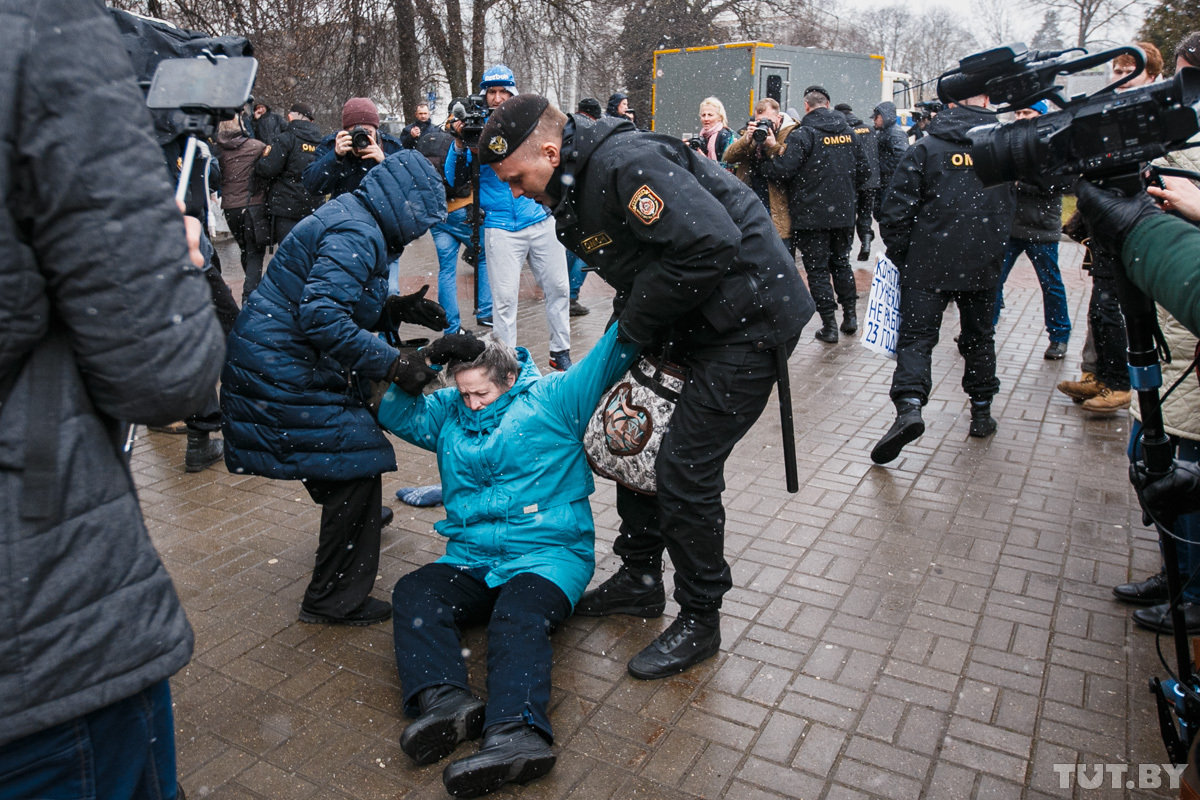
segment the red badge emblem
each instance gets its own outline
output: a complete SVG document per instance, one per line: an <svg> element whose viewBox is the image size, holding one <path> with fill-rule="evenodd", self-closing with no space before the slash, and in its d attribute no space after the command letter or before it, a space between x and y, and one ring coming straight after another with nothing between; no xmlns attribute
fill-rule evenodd
<svg viewBox="0 0 1200 800"><path fill-rule="evenodd" d="M664 208L664 204L661 198L647 185L643 185L634 194L628 206L629 210L642 222L648 225L653 223L659 219Z"/></svg>

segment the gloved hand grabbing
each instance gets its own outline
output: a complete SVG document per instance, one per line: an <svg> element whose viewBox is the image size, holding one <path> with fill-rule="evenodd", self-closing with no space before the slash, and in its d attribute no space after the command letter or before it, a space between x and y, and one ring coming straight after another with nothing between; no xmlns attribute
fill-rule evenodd
<svg viewBox="0 0 1200 800"><path fill-rule="evenodd" d="M448 322L444 309L436 302L424 299L429 287L427 283L418 291L408 295L393 295L388 297L385 303L385 309L393 324L409 323L421 325L433 330L442 330L447 326Z"/></svg>
<svg viewBox="0 0 1200 800"><path fill-rule="evenodd" d="M1165 476L1153 478L1146 473L1144 462L1138 461L1130 465L1130 479L1148 510L1160 520L1172 520L1179 516L1200 511L1200 466L1196 462L1176 460L1173 470Z"/></svg>
<svg viewBox="0 0 1200 800"><path fill-rule="evenodd" d="M411 358L401 355L394 361L389 369L386 379L400 388L407 393L415 395L420 394L426 385L436 379L437 373L419 359Z"/></svg>
<svg viewBox="0 0 1200 800"><path fill-rule="evenodd" d="M1140 192L1133 197L1127 197L1111 191L1101 189L1081 178L1076 183L1075 189L1080 213L1084 216L1093 239L1112 254L1119 257L1125 240L1139 222L1148 217L1163 213L1145 192Z"/></svg>
<svg viewBox="0 0 1200 800"><path fill-rule="evenodd" d="M461 332L444 336L418 351L433 364L444 365L454 362L472 362L485 350L485 343L468 332Z"/></svg>

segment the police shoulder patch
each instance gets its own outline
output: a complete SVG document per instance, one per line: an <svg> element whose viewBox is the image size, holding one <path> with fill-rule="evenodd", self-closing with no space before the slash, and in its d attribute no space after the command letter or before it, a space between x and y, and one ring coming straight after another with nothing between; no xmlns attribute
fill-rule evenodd
<svg viewBox="0 0 1200 800"><path fill-rule="evenodd" d="M661 198L647 185L642 185L634 194L628 206L629 209L638 220L648 225L658 221L665 207Z"/></svg>
<svg viewBox="0 0 1200 800"><path fill-rule="evenodd" d="M497 135L490 138L488 145L489 150L498 155L505 155L508 151L508 144L506 140L503 136Z"/></svg>

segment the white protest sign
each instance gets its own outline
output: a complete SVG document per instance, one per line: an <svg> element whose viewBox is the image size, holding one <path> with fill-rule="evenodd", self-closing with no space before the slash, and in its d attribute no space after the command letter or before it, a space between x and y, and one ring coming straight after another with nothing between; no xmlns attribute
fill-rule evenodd
<svg viewBox="0 0 1200 800"><path fill-rule="evenodd" d="M896 351L900 321L900 293L898 268L885 256L880 256L876 262L869 298L867 313L862 327L861 342L864 347L894 360L896 356Z"/></svg>

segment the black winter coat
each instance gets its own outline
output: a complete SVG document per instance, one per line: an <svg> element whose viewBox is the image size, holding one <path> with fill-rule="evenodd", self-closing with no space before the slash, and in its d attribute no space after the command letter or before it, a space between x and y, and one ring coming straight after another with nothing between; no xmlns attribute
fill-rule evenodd
<svg viewBox="0 0 1200 800"><path fill-rule="evenodd" d="M880 233L887 248L887 256L899 267L901 288L916 288L928 291L967 291L994 290L999 281L1004 252L1011 230L1015 209L1014 189L1010 183L985 189L970 159L971 141L966 133L972 127L989 122L993 117L971 107L952 106L938 115L925 130L927 135L907 150L884 197L879 218Z"/></svg>
<svg viewBox="0 0 1200 800"><path fill-rule="evenodd" d="M613 306L623 337L645 344L670 337L686 351L733 344L751 344L763 350L795 338L814 312L814 305L764 206L751 189L718 164L671 137L637 131L629 120L606 118L594 123L569 125L562 147L565 158L559 172L558 203L554 210L560 241L618 291Z"/></svg>
<svg viewBox="0 0 1200 800"><path fill-rule="evenodd" d="M865 153L842 114L827 107L819 107L807 114L789 135L783 152L762 162L761 171L770 180L789 183L789 211L793 230L822 230L854 227L857 191L869 180L870 168Z"/></svg>
<svg viewBox="0 0 1200 800"><path fill-rule="evenodd" d="M277 137L286 129L287 122L281 115L275 112L267 112L261 117L253 121L254 137L268 145L272 145Z"/></svg>
<svg viewBox="0 0 1200 800"><path fill-rule="evenodd" d="M401 146L409 150L415 148L419 139L423 138L431 128L431 120L414 121L405 125L400 137ZM419 134L416 138L410 134L413 127L419 128Z"/></svg>
<svg viewBox="0 0 1200 800"><path fill-rule="evenodd" d="M194 414L216 383L225 350L206 281L188 260L184 230L143 97L114 23L101 3L76 0L0 0L0 211L0 377L18 376L0 411L0 569L6 580L0 598L0 746L100 709L160 682L184 667L192 654L193 635L169 576L147 534L115 420L159 425ZM28 436L49 433L50 477L26 472ZM41 380L35 389L28 358L35 348L58 384L55 396ZM39 486L48 490L41 520L22 515L22 498Z"/></svg>
<svg viewBox="0 0 1200 800"><path fill-rule="evenodd" d="M256 174L270 181L268 188L267 211L272 216L297 220L307 216L321 204L322 197L307 190L302 181L303 172L315 158L317 148L322 138L318 127L311 121L296 119L289 123L287 127L261 157L255 167Z"/></svg>
<svg viewBox="0 0 1200 800"><path fill-rule="evenodd" d="M886 192L891 181L892 177L909 145L908 137L897 123L896 105L888 100L877 105L873 111L873 116L878 115L883 117L883 127L876 131L876 142L878 147L881 188Z"/></svg>
<svg viewBox="0 0 1200 800"><path fill-rule="evenodd" d="M1016 212L1011 234L1012 239L1042 243L1054 243L1060 240L1062 229L1062 190L1046 190L1034 185L1018 181L1015 185L1016 191Z"/></svg>
<svg viewBox="0 0 1200 800"><path fill-rule="evenodd" d="M865 190L880 189L879 159L876 132L872 125L865 123L859 119L851 112L843 112L848 124L859 141L870 168L870 172L866 184L860 188Z"/></svg>

